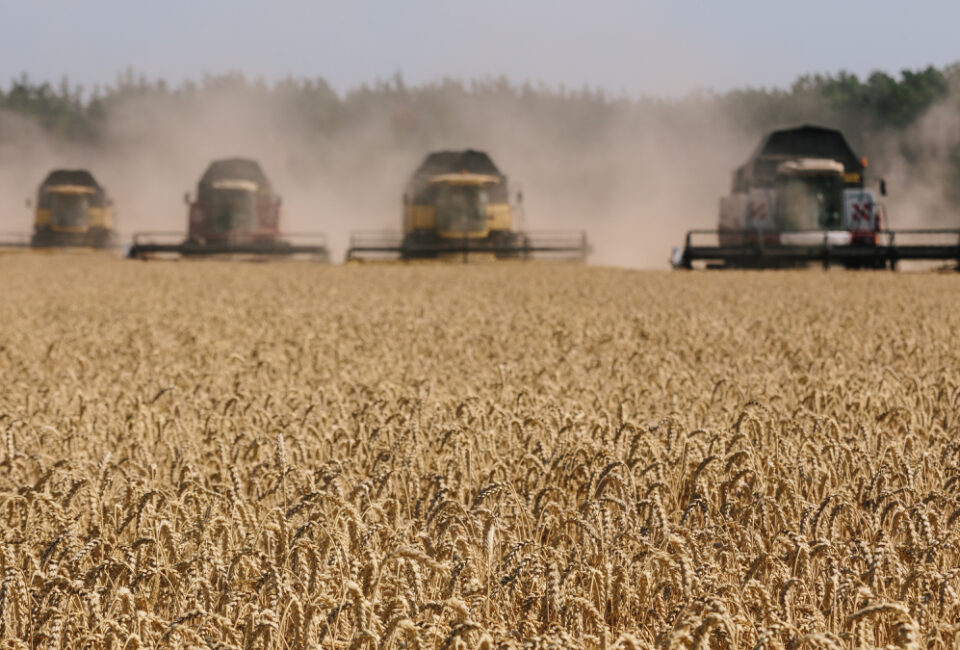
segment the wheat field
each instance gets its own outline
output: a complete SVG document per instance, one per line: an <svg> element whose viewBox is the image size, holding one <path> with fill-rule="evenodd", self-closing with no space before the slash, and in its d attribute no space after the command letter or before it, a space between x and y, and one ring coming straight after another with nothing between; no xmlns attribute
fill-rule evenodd
<svg viewBox="0 0 960 650"><path fill-rule="evenodd" d="M960 278L954 274L826 273L649 273L560 265L323 266L218 262L136 263L94 255L23 255L0 256L0 460L0 648L424 648L956 648L960 639Z"/></svg>

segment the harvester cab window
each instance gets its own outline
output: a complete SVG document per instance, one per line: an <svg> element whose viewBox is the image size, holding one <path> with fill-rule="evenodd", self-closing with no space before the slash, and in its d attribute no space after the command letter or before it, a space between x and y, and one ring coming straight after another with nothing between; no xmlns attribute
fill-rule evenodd
<svg viewBox="0 0 960 650"><path fill-rule="evenodd" d="M440 231L464 233L485 231L487 227L487 217L488 191L482 187L467 186L444 185L437 188L436 201L436 212L437 226Z"/></svg>
<svg viewBox="0 0 960 650"><path fill-rule="evenodd" d="M251 230L255 227L256 211L256 196L254 192L240 189L216 189L213 194L212 211L212 226L214 230L222 232Z"/></svg>
<svg viewBox="0 0 960 650"><path fill-rule="evenodd" d="M52 222L55 227L68 228L81 228L86 226L88 215L87 211L90 205L90 196L83 194L72 194L50 193L49 201L52 217Z"/></svg>
<svg viewBox="0 0 960 650"><path fill-rule="evenodd" d="M782 176L779 180L780 187L778 193L781 198L780 209L781 229L792 230L839 229L843 227L843 181L840 175L828 174L824 175Z"/></svg>

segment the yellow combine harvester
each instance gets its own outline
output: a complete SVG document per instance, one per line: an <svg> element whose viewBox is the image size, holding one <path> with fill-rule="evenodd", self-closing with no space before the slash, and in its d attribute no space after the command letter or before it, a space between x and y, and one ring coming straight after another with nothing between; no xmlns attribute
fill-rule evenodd
<svg viewBox="0 0 960 650"><path fill-rule="evenodd" d="M403 200L403 232L364 231L352 233L347 260L387 258L399 256L402 260L452 257L467 259L470 255L480 254L501 259L526 259L534 255L583 260L589 252L584 232L526 232L516 229L514 220L522 196L517 194L517 207L510 206L507 177L500 172L486 153L473 150L434 152L427 156L408 183Z"/></svg>
<svg viewBox="0 0 960 650"><path fill-rule="evenodd" d="M88 170L58 170L51 171L38 189L36 203L33 235L29 241L32 248L68 247L109 248L115 245L113 203Z"/></svg>

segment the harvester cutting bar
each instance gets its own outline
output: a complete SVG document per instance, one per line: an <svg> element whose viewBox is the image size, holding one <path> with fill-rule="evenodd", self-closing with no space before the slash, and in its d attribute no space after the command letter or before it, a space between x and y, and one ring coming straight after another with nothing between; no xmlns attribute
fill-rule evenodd
<svg viewBox="0 0 960 650"><path fill-rule="evenodd" d="M404 237L401 232L391 231L370 230L372 231L358 231L351 233L350 244L346 256L346 261L365 259L393 258L402 254Z"/></svg>
<svg viewBox="0 0 960 650"><path fill-rule="evenodd" d="M885 232L887 253L891 268L896 268L897 263L902 260L955 260L960 271L960 229L909 229Z"/></svg>
<svg viewBox="0 0 960 650"><path fill-rule="evenodd" d="M553 259L584 261L589 253L589 247L586 232L552 231L518 232L502 238L444 238L434 237L421 239L414 237L405 237L400 233L392 231L360 231L352 234L346 260L353 260L397 258L406 259L423 259L461 255L466 262L471 254L491 254L499 258L510 259L526 259L543 256Z"/></svg>
<svg viewBox="0 0 960 650"><path fill-rule="evenodd" d="M153 255L166 254L174 254L186 257L193 256L219 256L230 255L275 257L294 256L308 256L322 262L329 262L329 252L324 235L312 233L284 234L283 239L241 242L203 242L183 239L183 233L165 232L146 232L135 234L127 254L128 259L146 259ZM297 239L301 240L309 239L311 243L291 243ZM169 241L176 238L179 242Z"/></svg>
<svg viewBox="0 0 960 650"><path fill-rule="evenodd" d="M687 233L683 250L676 250L672 261L675 268L689 269L698 261L707 263L708 267L719 266L734 268L772 268L794 266L806 263L822 263L826 269L835 264L850 267L886 268L895 269L899 261L907 260L928 261L956 261L960 270L960 229L913 229L875 233L868 233L863 236L845 231L821 231L807 230L768 232L752 230L692 230ZM705 245L696 243L694 238L711 237L717 243Z"/></svg>
<svg viewBox="0 0 960 650"><path fill-rule="evenodd" d="M584 262L590 251L586 231L532 231L523 234L526 242L523 250L528 253L541 254Z"/></svg>

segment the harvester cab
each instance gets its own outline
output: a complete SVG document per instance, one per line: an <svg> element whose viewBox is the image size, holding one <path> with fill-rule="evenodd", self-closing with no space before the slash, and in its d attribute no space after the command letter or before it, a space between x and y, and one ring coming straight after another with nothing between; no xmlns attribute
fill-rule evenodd
<svg viewBox="0 0 960 650"><path fill-rule="evenodd" d="M35 248L68 247L108 248L115 245L113 206L104 189L87 170L72 170L58 169L49 173L38 189L34 217L34 231L29 244Z"/></svg>
<svg viewBox="0 0 960 650"><path fill-rule="evenodd" d="M843 228L843 165L836 161L824 159L799 159L782 163L778 168L776 181L775 192L778 197L776 220L782 230L838 230Z"/></svg>
<svg viewBox="0 0 960 650"><path fill-rule="evenodd" d="M409 181L403 196L403 232L363 231L352 233L347 260L398 258L403 260L449 258L468 260L474 255L497 259L526 259L536 255L554 258L584 260L588 251L585 232L529 232L516 229L515 218L519 212L518 205L510 205L508 181L485 152L472 150L434 152L427 156Z"/></svg>
<svg viewBox="0 0 960 650"><path fill-rule="evenodd" d="M190 216L188 239L198 242L219 243L247 243L257 241L274 241L279 234L277 229L280 203L280 198L261 191L255 182L242 179L226 179L213 181L204 188L202 199L199 193L196 201L188 201Z"/></svg>
<svg viewBox="0 0 960 650"><path fill-rule="evenodd" d="M281 238L280 227L280 197L275 193L269 180L255 161L236 158L214 161L208 168L198 183L196 195L185 194L184 200L188 207L188 226L186 234L157 232L137 233L127 256L133 258L147 258L155 255L170 254L185 256L227 255L254 256L305 256L321 261L329 261L329 255L324 234L284 234Z"/></svg>
<svg viewBox="0 0 960 650"><path fill-rule="evenodd" d="M876 191L866 186L866 158L857 158L840 132L810 125L774 132L766 136L749 160L734 173L732 193L721 199L718 230L689 230L683 249L675 249L672 262L676 268L692 268L695 262L704 262L708 268L782 268L819 263L826 267L835 264L850 268L894 268L900 260L960 260L960 230L926 230L894 231L886 230L885 209ZM881 178L878 184L880 197L886 195L886 184Z"/></svg>
<svg viewBox="0 0 960 650"><path fill-rule="evenodd" d="M488 237L492 226L494 228L501 224L492 223L503 210L496 209L505 202L494 196L500 193L500 180L494 176L464 172L459 174L443 174L432 177L429 181L431 190L434 194L435 223L438 237L447 239L464 237L477 238ZM412 219L412 204L408 203L404 208L408 219ZM494 210L487 212L493 198Z"/></svg>

